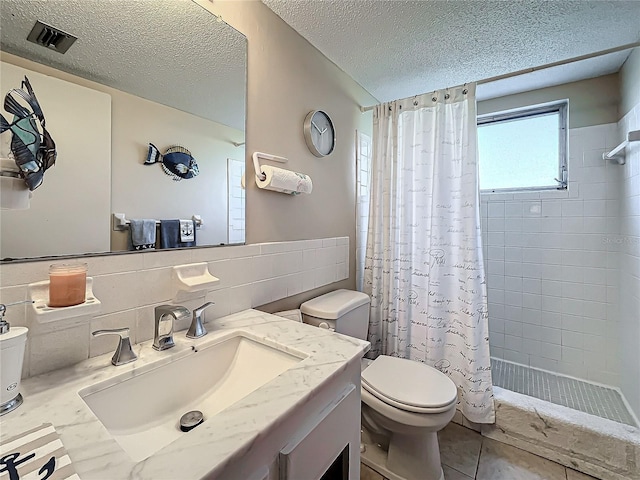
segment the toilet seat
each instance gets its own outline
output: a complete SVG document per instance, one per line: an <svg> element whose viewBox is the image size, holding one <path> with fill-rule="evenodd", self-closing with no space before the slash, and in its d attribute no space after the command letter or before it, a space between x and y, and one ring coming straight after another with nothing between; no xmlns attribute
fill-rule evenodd
<svg viewBox="0 0 640 480"><path fill-rule="evenodd" d="M417 413L439 413L449 410L457 400L457 389L451 378L434 368L424 364L406 359L381 355L362 371L362 387L384 403L405 411Z"/></svg>

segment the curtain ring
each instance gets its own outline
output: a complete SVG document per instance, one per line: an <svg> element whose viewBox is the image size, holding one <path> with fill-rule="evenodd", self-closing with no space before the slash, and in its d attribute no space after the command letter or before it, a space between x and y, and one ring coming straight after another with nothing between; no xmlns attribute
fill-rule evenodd
<svg viewBox="0 0 640 480"><path fill-rule="evenodd" d="M451 97L450 96L447 92L447 95L446 93L444 99L447 100Z"/></svg>
<svg viewBox="0 0 640 480"><path fill-rule="evenodd" d="M432 101L435 101L433 102L437 101L437 97L435 95L433 98L432 96Z"/></svg>
<svg viewBox="0 0 640 480"><path fill-rule="evenodd" d="M463 89L462 93L465 95L467 94L468 90L467 89Z"/></svg>
<svg viewBox="0 0 640 480"><path fill-rule="evenodd" d="M413 104L414 106L418 106L418 101L416 100L414 100Z"/></svg>

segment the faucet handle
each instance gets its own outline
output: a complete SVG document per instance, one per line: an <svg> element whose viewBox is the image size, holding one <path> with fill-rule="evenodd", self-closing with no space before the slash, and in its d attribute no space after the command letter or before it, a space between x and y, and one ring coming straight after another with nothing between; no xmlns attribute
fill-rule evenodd
<svg viewBox="0 0 640 480"><path fill-rule="evenodd" d="M129 334L130 330L127 326L123 328L98 330L91 333L94 337L106 335L119 335L119 342L111 361L114 366L117 366L132 362L136 360L137 356L133 351L131 346Z"/></svg>
<svg viewBox="0 0 640 480"><path fill-rule="evenodd" d="M215 305L215 303L213 302L206 302L206 303L199 307L193 310L193 313L194 317L200 317L205 309L211 306Z"/></svg>
<svg viewBox="0 0 640 480"><path fill-rule="evenodd" d="M10 303L5 303L7 304L0 303L0 334L4 334L10 332L10 324L4 318L6 311L6 307L26 303L36 303L32 300L24 300L22 301L18 301Z"/></svg>
<svg viewBox="0 0 640 480"><path fill-rule="evenodd" d="M209 307L214 305L214 302L208 302L193 310L193 315L191 324L186 335L187 339L188 338L194 339L204 337L208 332L204 326L203 315L204 310Z"/></svg>

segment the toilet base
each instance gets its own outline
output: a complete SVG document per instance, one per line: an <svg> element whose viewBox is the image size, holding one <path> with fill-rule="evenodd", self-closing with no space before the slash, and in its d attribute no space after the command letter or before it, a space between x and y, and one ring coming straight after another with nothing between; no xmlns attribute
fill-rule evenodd
<svg viewBox="0 0 640 480"><path fill-rule="evenodd" d="M361 462L385 477L390 480L411 480L410 478L404 477L393 471L389 470L387 464L388 452L376 444L364 443L362 444L363 450L360 455ZM444 473L440 467L439 476L432 477L422 476L421 480L444 480Z"/></svg>
<svg viewBox="0 0 640 480"><path fill-rule="evenodd" d="M440 480L443 476L443 472L441 466L438 440L437 433L434 431L419 435L405 435L393 433L389 446L387 461L387 465L389 469L410 480Z"/></svg>
<svg viewBox="0 0 640 480"><path fill-rule="evenodd" d="M455 413L455 403L452 403L449 409L438 413L420 414L408 412L391 407L376 398L363 388L362 393L361 425L363 441L371 443L376 445L385 452L385 458L381 459L386 470L395 473L394 477L402 480L443 480L443 471L441 465L437 432L443 429L451 420Z"/></svg>

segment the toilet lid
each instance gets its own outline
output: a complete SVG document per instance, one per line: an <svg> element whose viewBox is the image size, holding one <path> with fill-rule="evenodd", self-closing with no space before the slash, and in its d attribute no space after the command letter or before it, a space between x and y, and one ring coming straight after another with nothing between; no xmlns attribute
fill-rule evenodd
<svg viewBox="0 0 640 480"><path fill-rule="evenodd" d="M405 407L421 409L436 409L451 405L457 398L457 389L451 378L434 368L419 362L393 357L381 355L374 360L362 373L362 383L364 388L381 400L401 408Z"/></svg>

